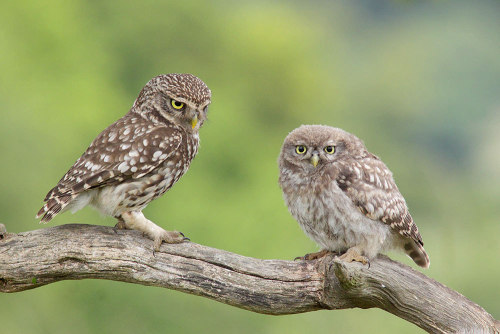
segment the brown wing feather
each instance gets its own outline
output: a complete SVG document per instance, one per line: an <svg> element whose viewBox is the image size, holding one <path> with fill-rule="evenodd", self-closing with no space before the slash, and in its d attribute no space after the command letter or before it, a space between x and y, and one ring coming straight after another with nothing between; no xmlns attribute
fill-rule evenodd
<svg viewBox="0 0 500 334"><path fill-rule="evenodd" d="M87 190L121 182L128 179L141 177L149 173L159 166L173 154L175 153L182 141L182 133L176 126L153 126L140 117L129 113L99 134L84 153L61 179L55 187L49 191L44 200L46 204L38 212L37 217L44 215L41 221L48 221L59 212L75 198L77 194Z"/></svg>
<svg viewBox="0 0 500 334"><path fill-rule="evenodd" d="M348 195L361 212L371 219L380 221L389 225L394 230L404 236L410 238L423 245L422 238L410 214L406 203L403 197L399 191L393 179L392 174L385 164L375 155L370 154L362 159L354 159L342 165L340 173L337 179L337 183L342 190Z"/></svg>

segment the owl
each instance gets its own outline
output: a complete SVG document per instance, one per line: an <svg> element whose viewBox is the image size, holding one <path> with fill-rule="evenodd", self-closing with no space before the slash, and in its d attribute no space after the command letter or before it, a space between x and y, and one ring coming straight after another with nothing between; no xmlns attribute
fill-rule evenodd
<svg viewBox="0 0 500 334"><path fill-rule="evenodd" d="M355 261L366 264L379 253L390 249L403 250L418 266L429 268L430 260L423 247L422 238L409 212L406 202L396 186L392 174L385 164L376 156L369 152L361 140L355 136L341 129L322 125L303 125L289 133L283 144L278 161L280 171L279 182L288 209L307 235L322 247L322 251L305 255L303 259L312 259L320 257L331 251L340 255L340 259L347 262Z"/></svg>
<svg viewBox="0 0 500 334"><path fill-rule="evenodd" d="M143 88L127 114L108 127L98 135L83 154L46 196L44 205L37 214L37 218L41 217L41 222L48 222L58 213L69 210L74 212L88 205L95 208L105 215L114 217L118 220L117 227L141 231L153 240L153 251L158 251L162 243L179 243L187 239L182 233L175 231L167 231L146 218L142 211L150 202L163 194L174 185L187 170L198 151L199 143L199 130L207 118L207 108L211 101L211 92L204 82L190 74L166 74L152 78Z"/></svg>

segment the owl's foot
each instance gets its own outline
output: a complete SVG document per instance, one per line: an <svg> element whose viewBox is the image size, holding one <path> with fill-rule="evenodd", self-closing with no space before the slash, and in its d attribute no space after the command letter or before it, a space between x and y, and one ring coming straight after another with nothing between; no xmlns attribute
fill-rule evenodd
<svg viewBox="0 0 500 334"><path fill-rule="evenodd" d="M361 253L358 248L354 247L350 247L345 253L340 256L339 255L339 259L345 262L352 262L354 261L362 263L364 265L368 264L368 267L370 267L370 263L368 258L364 256L361 255Z"/></svg>
<svg viewBox="0 0 500 334"><path fill-rule="evenodd" d="M167 231L157 225L144 217L143 213L139 211L131 211L122 213L121 217L126 229L132 229L140 231L151 239L153 240L153 255L160 250L161 245L163 242L170 243L180 243L184 241L188 241L190 239L185 237L183 233L176 231Z"/></svg>
<svg viewBox="0 0 500 334"><path fill-rule="evenodd" d="M153 237L154 245L153 250L154 248L154 253L159 251L162 243L164 242L172 244L178 243L182 243L184 241L189 241L190 239L184 236L185 235L181 232L175 231L169 231L161 229L163 230L157 234L157 235Z"/></svg>
<svg viewBox="0 0 500 334"><path fill-rule="evenodd" d="M321 250L321 251L313 253L309 253L301 257L297 257L293 260L303 260L308 261L318 259L323 257L332 252L325 249Z"/></svg>

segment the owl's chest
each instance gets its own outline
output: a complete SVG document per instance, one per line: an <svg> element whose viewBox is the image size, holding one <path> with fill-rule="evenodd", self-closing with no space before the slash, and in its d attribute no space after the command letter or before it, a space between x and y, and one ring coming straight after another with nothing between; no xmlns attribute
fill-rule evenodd
<svg viewBox="0 0 500 334"><path fill-rule="evenodd" d="M360 241L364 237L365 231L372 223L369 219L362 214L355 206L350 198L349 199L334 181L328 184L316 184L313 182L297 191L285 197L291 213L308 236L319 244L324 248L334 250L343 249Z"/></svg>
<svg viewBox="0 0 500 334"><path fill-rule="evenodd" d="M154 198L162 195L179 180L182 175L185 174L198 151L199 143L198 137L197 136L193 138L188 138L170 158L165 161L156 169L154 174L150 176L146 183L150 187L154 187Z"/></svg>
<svg viewBox="0 0 500 334"><path fill-rule="evenodd" d="M359 218L360 213L351 201L336 184L325 184L319 185L312 183L286 196L287 203L293 216L298 220L301 225L310 226L314 228L325 228L329 225L334 225L341 224L345 221L352 221Z"/></svg>

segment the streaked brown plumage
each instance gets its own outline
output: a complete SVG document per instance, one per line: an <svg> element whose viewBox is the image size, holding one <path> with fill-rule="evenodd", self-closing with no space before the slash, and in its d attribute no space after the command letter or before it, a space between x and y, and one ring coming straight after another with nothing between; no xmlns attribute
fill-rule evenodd
<svg viewBox="0 0 500 334"><path fill-rule="evenodd" d="M279 180L289 210L305 232L325 250L344 254L340 257L350 261L355 260L365 263L382 251L390 249L402 249L420 266L428 268L430 261L424 249L421 236L408 210L405 200L399 191L387 166L376 156L370 153L359 138L341 129L319 125L304 125L294 130L286 137L279 158L280 175ZM313 254L305 258L312 258L317 254Z"/></svg>
<svg viewBox="0 0 500 334"><path fill-rule="evenodd" d="M106 215L113 216L119 220L119 227L141 230L154 240L154 249L158 250L162 241L171 242L181 242L185 237L179 232L164 230L145 218L141 212L147 204L167 191L187 170L192 160L197 153L199 144L199 130L206 118L206 113L211 97L211 93L207 86L198 78L190 74L170 74L158 76L150 80L142 90L128 113L99 134L89 147L45 198L45 204L36 215L44 222L49 222L57 213L69 210L74 212L89 204Z"/></svg>

